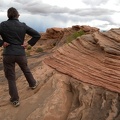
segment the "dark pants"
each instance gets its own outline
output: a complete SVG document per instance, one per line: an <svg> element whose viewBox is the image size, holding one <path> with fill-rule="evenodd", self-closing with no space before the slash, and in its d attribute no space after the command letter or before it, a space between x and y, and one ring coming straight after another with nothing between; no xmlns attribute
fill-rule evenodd
<svg viewBox="0 0 120 120"><path fill-rule="evenodd" d="M3 57L3 61L5 76L6 77L8 81L9 93L11 97L11 99L12 101L19 100L19 97L16 85L15 69L15 63L17 63L23 72L30 87L33 87L34 86L36 82L34 78L33 77L32 72L31 74L29 67L28 69L27 60L26 56L9 56L5 55L7 56L4 55Z"/></svg>

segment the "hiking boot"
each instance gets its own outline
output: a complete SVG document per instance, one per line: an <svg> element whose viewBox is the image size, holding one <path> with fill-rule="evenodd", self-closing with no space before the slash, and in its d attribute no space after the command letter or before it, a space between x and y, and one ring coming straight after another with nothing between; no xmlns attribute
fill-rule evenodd
<svg viewBox="0 0 120 120"><path fill-rule="evenodd" d="M18 100L14 101L13 101L10 99L11 104L16 107L18 107L20 104Z"/></svg>
<svg viewBox="0 0 120 120"><path fill-rule="evenodd" d="M29 87L33 90L36 88L37 88L37 87L39 83L39 81L36 81L36 83L33 87Z"/></svg>

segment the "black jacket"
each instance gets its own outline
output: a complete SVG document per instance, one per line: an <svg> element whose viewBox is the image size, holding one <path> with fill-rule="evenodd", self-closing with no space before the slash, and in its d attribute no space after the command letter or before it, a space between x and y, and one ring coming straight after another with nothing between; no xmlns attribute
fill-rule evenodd
<svg viewBox="0 0 120 120"><path fill-rule="evenodd" d="M27 34L31 36L31 38L28 42L28 44L31 44L29 45L34 46L36 43L40 38L41 37L39 33L25 24L25 23L20 22L18 19L8 19L8 20L1 23L0 26L0 34L2 38L2 41L0 38L0 47L2 46L4 42L6 42L10 44L10 45L5 48L4 47L3 55L25 55L25 50L23 46L20 45L23 45L25 36Z"/></svg>

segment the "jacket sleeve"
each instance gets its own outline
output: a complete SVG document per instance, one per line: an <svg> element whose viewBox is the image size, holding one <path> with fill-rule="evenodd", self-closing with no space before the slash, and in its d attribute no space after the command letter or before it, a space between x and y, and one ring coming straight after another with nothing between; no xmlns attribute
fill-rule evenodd
<svg viewBox="0 0 120 120"><path fill-rule="evenodd" d="M2 39L1 41L1 23L0 25L0 47L2 47L3 43L4 43Z"/></svg>
<svg viewBox="0 0 120 120"><path fill-rule="evenodd" d="M0 46L1 48L4 42L3 41L3 40L0 39Z"/></svg>
<svg viewBox="0 0 120 120"><path fill-rule="evenodd" d="M28 44L31 44L29 45L34 46L36 43L41 37L40 33L37 32L37 31L26 25L26 33L32 37L28 42Z"/></svg>
<svg viewBox="0 0 120 120"><path fill-rule="evenodd" d="M4 42L3 41L3 40L0 39L0 46L1 48Z"/></svg>

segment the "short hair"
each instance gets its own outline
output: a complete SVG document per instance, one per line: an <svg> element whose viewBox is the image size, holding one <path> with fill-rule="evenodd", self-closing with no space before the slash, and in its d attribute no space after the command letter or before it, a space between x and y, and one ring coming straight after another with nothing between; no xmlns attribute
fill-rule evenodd
<svg viewBox="0 0 120 120"><path fill-rule="evenodd" d="M18 10L17 12L16 8L12 7L8 9L7 14L8 18L10 19L17 18L19 15Z"/></svg>

